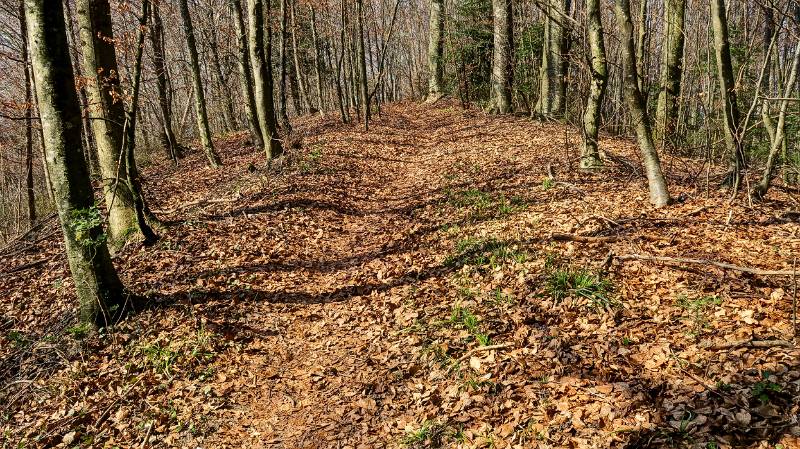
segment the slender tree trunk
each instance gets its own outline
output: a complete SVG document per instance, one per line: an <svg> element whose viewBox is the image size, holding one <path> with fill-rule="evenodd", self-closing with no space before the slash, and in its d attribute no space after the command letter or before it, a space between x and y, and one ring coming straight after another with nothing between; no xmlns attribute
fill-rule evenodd
<svg viewBox="0 0 800 449"><path fill-rule="evenodd" d="M124 288L112 263L103 235L103 228L94 205L93 191L89 181L87 162L81 150L81 117L67 41L62 0L25 0L25 10L28 21L28 32L31 48L31 58L45 140L45 147L56 199L56 204L64 236L64 243L80 306L81 322L104 325L112 323L112 315L121 312L118 308L123 304Z"/></svg>
<svg viewBox="0 0 800 449"><path fill-rule="evenodd" d="M800 64L800 41L799 41L794 52L793 61L785 86L779 112L777 124L775 128L775 137L772 142L766 165L763 172L761 181L755 186L751 192L751 196L756 199L762 199L766 194L770 186L779 157L785 143L786 117L790 98L794 89Z"/></svg>
<svg viewBox="0 0 800 449"><path fill-rule="evenodd" d="M630 10L630 0L615 0L617 19L620 31L620 38L622 43L625 97L629 107L632 120L636 127L637 137L648 181L651 203L657 207L665 206L671 201L665 178L662 171L658 155L652 137L649 119L643 98L639 89L633 31Z"/></svg>
<svg viewBox="0 0 800 449"><path fill-rule="evenodd" d="M278 134L274 105L272 79L267 68L267 61L263 45L264 39L264 8L262 0L248 0L250 43L249 47L251 64L253 69L254 89L254 95L258 119L258 124L263 134L263 146L267 159L271 160L281 155L283 151L280 138Z"/></svg>
<svg viewBox="0 0 800 449"><path fill-rule="evenodd" d="M371 114L368 90L368 84L366 64L366 59L364 35L364 21L363 0L356 0L357 14L357 42L359 78L360 95L361 101L362 116L365 130L369 130L370 112Z"/></svg>
<svg viewBox="0 0 800 449"><path fill-rule="evenodd" d="M346 0L341 0L341 5L340 14L341 18L340 41L340 51L337 55L337 93L339 100L340 112L342 123L350 123L349 108L349 96L346 91L347 89L347 82L344 64L344 58L346 50L345 32L346 24Z"/></svg>
<svg viewBox="0 0 800 449"><path fill-rule="evenodd" d="M566 109L566 85L569 63L567 55L569 44L569 37L564 25L568 13L571 7L571 0L548 0L542 49L542 61L539 72L539 99L534 109L540 117L551 118L563 117Z"/></svg>
<svg viewBox="0 0 800 449"><path fill-rule="evenodd" d="M648 33L647 25L648 19L648 0L640 0L639 6L638 25L638 34L636 42L637 76L639 87L646 106L648 101L648 93L645 85L646 77L646 53Z"/></svg>
<svg viewBox="0 0 800 449"><path fill-rule="evenodd" d="M290 8L291 32L291 36L295 73L299 90L299 95L303 105L303 114L307 114L313 109L308 92L306 83L306 79L303 73L300 61L299 47L297 40L297 32L296 9L295 1L292 1Z"/></svg>
<svg viewBox="0 0 800 449"><path fill-rule="evenodd" d="M278 110L278 119L285 135L291 134L292 127L287 112L287 51L288 29L288 15L287 0L280 0L280 15L281 13L280 26L279 57L280 70L279 75Z"/></svg>
<svg viewBox="0 0 800 449"><path fill-rule="evenodd" d="M677 124L678 103L681 93L681 81L683 74L684 32L686 0L665 0L665 34L663 48L663 59L660 90L657 102L655 130L656 140L663 143L665 148L673 148L677 145L673 140Z"/></svg>
<svg viewBox="0 0 800 449"><path fill-rule="evenodd" d="M214 148L209 124L205 98L205 93L203 89L199 60L192 22L187 0L179 0L180 12L189 54L194 91L195 105L197 120L197 124L202 145L207 158L211 167L216 169L222 165L219 157Z"/></svg>
<svg viewBox="0 0 800 449"><path fill-rule="evenodd" d="M444 0L430 0L430 7L429 41L428 52L429 75L428 102L436 102L443 94L444 54Z"/></svg>
<svg viewBox="0 0 800 449"><path fill-rule="evenodd" d="M324 117L325 113L325 103L323 95L322 80L322 59L320 53L320 46L317 29L316 11L313 5L309 5L309 8L311 24L312 42L314 49L313 55L314 59L315 78L316 84L316 91L318 102L320 115Z"/></svg>
<svg viewBox="0 0 800 449"><path fill-rule="evenodd" d="M510 112L511 106L512 66L513 32L513 21L512 0L492 0L494 30L493 35L493 52L491 86L491 94L488 108L488 112L504 114Z"/></svg>
<svg viewBox="0 0 800 449"><path fill-rule="evenodd" d="M123 103L120 99L124 96L121 88L112 28L110 5L107 0L77 0L77 13L83 58L83 72L88 81L86 88L90 104L91 124L96 143L106 207L108 211L108 226L110 242L113 248L117 248L124 244L126 238L133 232L142 232L138 228L134 200L134 194L124 179L127 162L123 156L123 130L125 115Z"/></svg>
<svg viewBox="0 0 800 449"><path fill-rule="evenodd" d="M19 8L19 22L22 41L22 51L21 60L23 65L25 84L25 101L26 103L24 116L25 126L25 152L24 156L26 175L26 193L28 217L29 224L32 226L35 222L37 217L36 213L33 171L33 140L32 129L33 123L31 111L33 101L31 89L31 74L29 66L30 61L28 49L27 28L24 5L24 0L21 0Z"/></svg>
<svg viewBox="0 0 800 449"><path fill-rule="evenodd" d="M232 96L219 54L218 47L219 47L216 30L212 28L208 33L210 35L208 38L209 43L208 47L211 53L211 58L212 66L214 70L218 93L222 99L222 111L224 127L229 131L237 129ZM213 11L210 12L213 16Z"/></svg>
<svg viewBox="0 0 800 449"><path fill-rule="evenodd" d="M160 5L157 1L152 6L151 17L152 15L152 29L150 35L151 44L153 52L153 64L156 77L156 84L158 96L158 101L162 128L160 135L161 144L167 152L167 156L175 163L177 163L177 158L182 156L182 151L176 139L172 126L172 106L170 96L170 89L169 74L166 66L164 34L163 22L159 11Z"/></svg>
<svg viewBox="0 0 800 449"><path fill-rule="evenodd" d="M740 189L741 172L745 166L744 150L739 130L740 119L729 43L726 10L724 0L711 0L711 16L714 35L717 70L723 108L725 135L725 141L730 159L729 173L725 182L735 193Z"/></svg>
<svg viewBox="0 0 800 449"><path fill-rule="evenodd" d="M250 48L241 0L231 0L237 33L237 45L239 53L238 61L240 74L240 86L245 103L245 109L249 130L255 146L259 148L265 149L263 137L255 98L253 73L251 69ZM258 45L263 47L263 43L253 42Z"/></svg>
<svg viewBox="0 0 800 449"><path fill-rule="evenodd" d="M587 0L588 33L591 56L590 64L591 78L590 90L583 121L583 132L584 142L580 166L584 169L591 169L602 165L598 149L598 131L602 102L605 94L608 77L607 63L603 32L601 0Z"/></svg>

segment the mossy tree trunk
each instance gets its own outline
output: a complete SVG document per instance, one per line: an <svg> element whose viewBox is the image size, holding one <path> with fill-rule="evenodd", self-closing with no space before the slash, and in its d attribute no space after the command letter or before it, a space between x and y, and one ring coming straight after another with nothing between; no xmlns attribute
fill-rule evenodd
<svg viewBox="0 0 800 449"><path fill-rule="evenodd" d="M190 63L195 96L195 109L198 129L202 146L211 167L216 168L221 167L221 161L214 148L208 117L205 96L201 74L199 60L192 21L188 5L188 0L179 0L178 2L190 59Z"/></svg>
<svg viewBox="0 0 800 449"><path fill-rule="evenodd" d="M583 147L580 165L581 169L591 169L602 165L598 149L598 132L602 102L605 94L608 76L607 60L603 33L601 0L587 0L588 35L591 52L590 59L590 70L591 78L589 95L583 119Z"/></svg>
<svg viewBox="0 0 800 449"><path fill-rule="evenodd" d="M124 105L114 44L110 6L108 0L77 0L77 16L81 46L83 75L88 80L86 88L89 104L88 113L91 119L91 126L96 143L98 160L106 207L108 212L108 234L112 248L119 248L131 234L139 232L134 201L135 194L125 180L126 166L127 162L123 156L123 130L125 119Z"/></svg>
<svg viewBox="0 0 800 449"><path fill-rule="evenodd" d="M717 73L723 110L724 135L726 147L729 155L729 171L725 182L735 193L740 189L741 174L746 164L744 150L739 128L740 122L740 114L737 102L737 96L731 56L725 2L724 0L711 0L711 15L717 66Z"/></svg>
<svg viewBox="0 0 800 449"><path fill-rule="evenodd" d="M656 141L663 142L663 148L673 148L677 145L674 139L677 123L679 106L678 101L681 94L681 81L683 73L684 48L685 38L684 34L685 20L686 0L665 0L665 28L663 48L663 62L661 71L660 90L657 101L655 131Z"/></svg>
<svg viewBox="0 0 800 449"><path fill-rule="evenodd" d="M512 63L513 39L513 17L512 0L492 0L493 18L493 53L491 77L491 94L488 107L488 112L505 114L511 111Z"/></svg>
<svg viewBox="0 0 800 449"><path fill-rule="evenodd" d="M429 81L427 102L436 102L443 94L444 54L444 0L431 0L430 5L429 38L428 53Z"/></svg>
<svg viewBox="0 0 800 449"><path fill-rule="evenodd" d="M566 91L569 62L567 54L569 46L569 34L564 24L571 5L571 0L547 0L542 47L542 61L539 72L539 97L534 111L542 118L559 118L564 116L566 105Z"/></svg>
<svg viewBox="0 0 800 449"><path fill-rule="evenodd" d="M662 171L658 154L653 141L649 118L641 92L639 88L638 75L632 23L630 9L630 0L615 0L616 12L622 46L625 96L631 114L631 118L636 128L637 139L647 176L651 203L657 207L665 206L671 201L665 178Z"/></svg>
<svg viewBox="0 0 800 449"><path fill-rule="evenodd" d="M83 323L109 324L123 303L125 291L111 260L104 236L99 214L94 207L94 199L86 160L82 152L81 137L81 114L68 48L62 0L25 0L25 12L28 19L28 33L31 49L31 59L44 138L44 146L64 238L65 248L79 303L80 318Z"/></svg>
<svg viewBox="0 0 800 449"><path fill-rule="evenodd" d="M251 64L253 69L254 94L259 124L263 137L263 146L267 159L270 160L281 155L283 151L280 139L278 135L274 102L272 78L267 68L267 61L264 48L264 6L261 0L248 0L250 43L249 47Z"/></svg>
<svg viewBox="0 0 800 449"><path fill-rule="evenodd" d="M233 9L237 35L238 61L240 76L240 86L245 103L245 111L249 130L255 146L264 149L264 139L259 121L259 117L255 99L254 86L254 80L250 58L250 48L241 0L231 0L232 9Z"/></svg>

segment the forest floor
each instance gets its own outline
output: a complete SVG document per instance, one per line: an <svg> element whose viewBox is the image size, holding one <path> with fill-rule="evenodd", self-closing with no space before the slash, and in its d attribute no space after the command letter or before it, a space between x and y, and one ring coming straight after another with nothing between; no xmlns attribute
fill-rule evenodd
<svg viewBox="0 0 800 449"><path fill-rule="evenodd" d="M389 104L367 133L359 126L342 126L333 118L302 118L295 127L303 142L278 170L265 168L263 155L235 134L217 141L225 167L212 171L196 151L174 168L163 161L144 169L149 200L164 224L154 247L129 244L114 259L129 289L150 299L147 305L111 329L92 334L73 323L74 295L54 218L0 252L0 439L3 447L414 448L799 447L800 372L793 328L794 276L754 274L707 264L625 258L634 255L715 260L753 269L792 271L793 257L800 252L800 226L787 211L798 209L797 193L776 187L765 203L750 205L714 188L720 170L674 156L663 158L673 195L682 202L659 210L651 209L635 146L622 138L601 141L609 163L601 173L576 173L579 134L562 126L511 116L495 117L444 103L434 106ZM546 166L552 165L556 178L548 178Z"/></svg>

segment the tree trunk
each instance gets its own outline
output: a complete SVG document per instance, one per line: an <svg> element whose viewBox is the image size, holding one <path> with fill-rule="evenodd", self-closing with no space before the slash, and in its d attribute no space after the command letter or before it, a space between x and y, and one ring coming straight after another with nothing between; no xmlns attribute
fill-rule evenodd
<svg viewBox="0 0 800 449"><path fill-rule="evenodd" d="M202 146L211 167L216 168L220 167L221 163L220 159L214 148L209 124L205 98L202 82L199 60L192 22L187 0L179 0L180 12L189 54L194 91L195 105L197 124Z"/></svg>
<svg viewBox="0 0 800 449"><path fill-rule="evenodd" d="M657 207L666 206L670 201L670 197L657 152L652 137L649 119L641 93L639 88L633 30L630 11L630 0L615 0L616 6L616 14L620 32L620 37L622 45L625 95L631 114L631 118L636 127L637 138L648 181L651 203Z"/></svg>
<svg viewBox="0 0 800 449"><path fill-rule="evenodd" d="M28 19L28 32L31 48L31 58L45 140L46 157L51 172L57 207L64 236L64 243L80 306L80 320L85 323L110 324L114 314L119 313L125 293L124 288L113 265L103 235L103 229L99 214L94 207L93 191L89 181L87 162L81 150L81 115L68 48L62 0L25 0L26 15Z"/></svg>
<svg viewBox="0 0 800 449"><path fill-rule="evenodd" d="M718 78L723 106L725 141L730 160L729 173L725 182L735 193L739 190L741 178L741 172L745 165L744 150L739 130L740 116L738 107L728 34L728 30L725 4L724 0L711 0L712 5L711 10L712 25L714 36Z"/></svg>
<svg viewBox="0 0 800 449"><path fill-rule="evenodd" d="M539 116L546 118L556 118L564 116L566 108L566 85L569 63L567 55L569 43L569 38L564 23L571 5L571 0L548 0L544 27L545 27L542 46L542 61L539 72L539 89L540 93L535 110Z"/></svg>
<svg viewBox="0 0 800 449"><path fill-rule="evenodd" d="M663 61L661 75L661 83L659 95L657 101L655 130L656 140L662 143L664 148L676 148L676 143L673 139L677 124L678 103L681 93L681 81L683 72L684 32L686 0L666 0L665 11L665 34L663 48Z"/></svg>
<svg viewBox="0 0 800 449"><path fill-rule="evenodd" d="M587 0L588 35L591 54L590 66L591 78L590 90L583 121L583 134L584 142L580 166L583 169L592 169L602 165L598 149L598 131L602 102L605 94L608 77L606 53L603 33L601 0Z"/></svg>
<svg viewBox="0 0 800 449"><path fill-rule="evenodd" d="M493 52L491 84L491 94L488 108L488 112L504 114L511 111L512 65L513 33L513 21L512 0L492 0L493 16Z"/></svg>
<svg viewBox="0 0 800 449"><path fill-rule="evenodd" d="M22 41L22 50L21 61L23 65L25 85L25 102L26 104L24 116L25 126L25 155L24 153L26 176L26 193L28 217L29 224L32 226L35 222L37 217L36 213L33 171L33 140L32 129L33 123L31 110L33 101L31 89L31 74L29 66L30 61L28 49L27 28L24 5L24 0L21 0L19 8L19 22Z"/></svg>
<svg viewBox="0 0 800 449"><path fill-rule="evenodd" d="M647 25L648 19L648 0L640 0L640 6L638 18L638 34L636 43L637 76L639 89L642 95L645 106L648 104L648 93L645 85L646 77L646 63L645 59L647 55L646 51L647 45L648 29Z"/></svg>
<svg viewBox="0 0 800 449"><path fill-rule="evenodd" d="M314 49L313 55L314 59L315 78L316 84L316 90L320 115L324 117L325 115L325 103L323 95L322 80L322 59L320 53L320 45L317 31L316 18L316 12L313 5L309 5L309 8L311 24L312 42Z"/></svg>
<svg viewBox="0 0 800 449"><path fill-rule="evenodd" d="M240 85L245 103L245 109L249 130L255 146L259 148L265 149L263 136L260 125L258 112L255 99L253 73L251 70L250 51L247 33L247 29L245 25L241 0L231 0L234 14L234 18L237 34L238 60L240 75ZM255 44L261 46L264 44L256 41Z"/></svg>
<svg viewBox="0 0 800 449"><path fill-rule="evenodd" d="M313 109L308 92L305 75L304 76L300 62L299 48L297 40L296 4L293 0L290 6L291 35L295 73L299 90L300 98L303 104L303 114L307 114Z"/></svg>
<svg viewBox="0 0 800 449"><path fill-rule="evenodd" d="M344 64L344 58L346 50L345 37L346 11L346 5L345 0L341 0L341 5L340 14L341 18L340 41L340 52L336 55L337 59L337 95L339 99L339 103L341 119L343 123L350 123L349 108L349 96L347 93L347 81Z"/></svg>
<svg viewBox="0 0 800 449"><path fill-rule="evenodd" d="M90 104L88 113L91 118L91 124L97 147L98 159L106 207L108 211L108 225L109 237L112 248L119 248L132 231L138 232L133 193L125 182L126 162L122 156L123 144L123 127L125 116L119 75L114 44L110 7L108 0L77 0L77 14L83 59L83 72L88 81L86 88Z"/></svg>
<svg viewBox="0 0 800 449"><path fill-rule="evenodd" d="M177 163L177 159L182 156L182 151L176 139L172 126L172 107L170 95L170 87L169 74L166 66L165 51L165 38L163 24L159 9L161 5L157 2L152 5L151 17L152 15L152 29L150 35L151 44L153 52L153 64L156 77L156 83L160 115L162 127L160 135L161 144L167 152L167 156L175 163Z"/></svg>
<svg viewBox="0 0 800 449"><path fill-rule="evenodd" d="M280 12L281 16L280 25L279 58L280 69L279 76L278 111L278 116L284 135L290 135L292 130L287 111L287 50L288 28L288 15L287 0L280 0Z"/></svg>
<svg viewBox="0 0 800 449"><path fill-rule="evenodd" d="M797 78L798 68L800 65L800 40L794 52L793 62L785 86L779 112L777 124L775 128L775 136L771 144L770 152L760 182L755 186L751 192L751 196L756 199L761 199L766 195L771 183L780 153L785 143L786 117L789 104L789 99L794 89Z"/></svg>
<svg viewBox="0 0 800 449"><path fill-rule="evenodd" d="M431 0L430 5L429 40L428 52L429 76L428 102L436 102L443 94L444 54L444 0Z"/></svg>
<svg viewBox="0 0 800 449"><path fill-rule="evenodd" d="M222 112L224 126L227 132L238 128L236 123L233 103L233 97L231 93L218 51L219 47L216 30L212 28L208 31L210 35L207 40L209 41L208 47L211 53L211 60L217 82L217 90L219 95L222 99ZM214 11L210 11L212 15Z"/></svg>
<svg viewBox="0 0 800 449"><path fill-rule="evenodd" d="M364 36L364 21L363 0L356 0L357 12L357 50L359 77L359 82L362 116L365 130L369 130L370 112L371 114L368 90L368 85Z"/></svg>
<svg viewBox="0 0 800 449"><path fill-rule="evenodd" d="M267 62L263 45L264 39L264 9L262 0L248 0L250 43L249 47L251 64L253 69L254 91L256 108L259 121L259 126L263 134L263 146L267 159L271 160L281 155L283 151L280 138L277 131L272 79L267 69Z"/></svg>

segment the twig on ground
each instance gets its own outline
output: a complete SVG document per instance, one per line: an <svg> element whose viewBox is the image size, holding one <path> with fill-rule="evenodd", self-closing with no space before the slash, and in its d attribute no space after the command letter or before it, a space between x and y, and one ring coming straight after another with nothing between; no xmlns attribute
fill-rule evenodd
<svg viewBox="0 0 800 449"><path fill-rule="evenodd" d="M501 344L490 345L484 346L480 346L472 349L466 352L463 356L458 359L458 362L463 362L476 353L485 351L503 349L515 346L511 343L503 343Z"/></svg>
<svg viewBox="0 0 800 449"><path fill-rule="evenodd" d="M570 241L584 243L608 243L620 241L620 237L616 236L585 236L569 234L553 233L550 238L555 241Z"/></svg>
<svg viewBox="0 0 800 449"><path fill-rule="evenodd" d="M763 340L747 339L749 340L744 340L728 342L718 344L714 344L710 342L700 345L701 348L712 350L735 349L744 347L755 348L764 348L766 349L776 347L795 348L794 343L784 340Z"/></svg>
<svg viewBox="0 0 800 449"><path fill-rule="evenodd" d="M684 264L707 265L715 266L719 268L746 273L758 276L791 276L795 273L792 271L766 270L740 266L727 263L704 259L680 258L661 256L651 256L635 254L615 256L615 259L621 261L636 260L662 262L669 264Z"/></svg>

